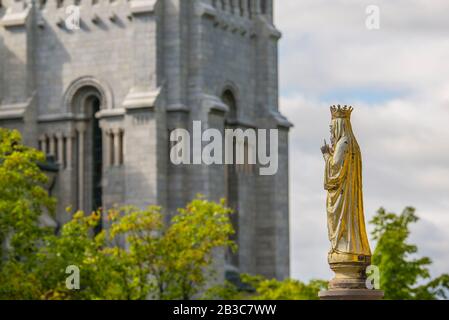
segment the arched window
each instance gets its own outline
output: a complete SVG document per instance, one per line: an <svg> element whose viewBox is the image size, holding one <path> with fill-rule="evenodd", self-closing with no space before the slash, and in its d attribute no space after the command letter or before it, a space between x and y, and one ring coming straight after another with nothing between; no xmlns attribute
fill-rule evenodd
<svg viewBox="0 0 449 320"><path fill-rule="evenodd" d="M234 151L233 154L233 164L229 164L225 165L225 197L227 201L227 205L234 210L234 214L231 217L232 222L235 232L231 239L238 243L239 225L239 183L236 161L236 143L234 140L232 147ZM228 114L226 116L226 122L225 129L235 129L235 124L238 116L237 113L237 104L235 96L231 90L227 89L223 93L221 97L222 101L228 106L229 110ZM238 253L233 253L230 249L226 253L226 263L238 269L239 263L239 258Z"/></svg>
<svg viewBox="0 0 449 320"><path fill-rule="evenodd" d="M229 112L226 117L228 121L236 121L237 119L237 105L235 97L232 91L228 89L223 92L221 99L228 106L229 110Z"/></svg>
<svg viewBox="0 0 449 320"><path fill-rule="evenodd" d="M75 138L75 142L73 155L73 162L76 166L78 208L88 212L95 211L102 207L103 148L103 133L96 115L102 108L101 102L102 98L100 91L94 86L87 85L79 88L74 95L72 100L71 107L74 113L82 117L84 120L77 123ZM96 231L102 229L100 225Z"/></svg>

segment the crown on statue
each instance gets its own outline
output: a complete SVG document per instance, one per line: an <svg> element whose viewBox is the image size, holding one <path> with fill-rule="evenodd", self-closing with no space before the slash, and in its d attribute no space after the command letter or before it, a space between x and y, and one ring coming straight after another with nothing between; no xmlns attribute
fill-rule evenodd
<svg viewBox="0 0 449 320"><path fill-rule="evenodd" d="M331 106L330 108L332 116L332 119L343 118L350 119L352 111L354 110L352 106L346 106L342 107L339 105L335 106Z"/></svg>

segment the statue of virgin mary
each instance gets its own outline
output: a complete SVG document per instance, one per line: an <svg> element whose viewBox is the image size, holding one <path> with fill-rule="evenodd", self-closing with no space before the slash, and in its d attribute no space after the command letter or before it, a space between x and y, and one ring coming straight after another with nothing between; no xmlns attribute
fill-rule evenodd
<svg viewBox="0 0 449 320"><path fill-rule="evenodd" d="M336 274L336 279L345 277L348 283L351 277L355 285L362 283L364 269L370 264L371 254L365 226L362 186L362 162L360 149L353 132L350 120L353 107L331 106L332 119L331 126L331 146L326 143L321 149L325 162L324 188L327 192L327 201L326 206L327 210L328 232L331 248L328 255L328 261L332 269Z"/></svg>

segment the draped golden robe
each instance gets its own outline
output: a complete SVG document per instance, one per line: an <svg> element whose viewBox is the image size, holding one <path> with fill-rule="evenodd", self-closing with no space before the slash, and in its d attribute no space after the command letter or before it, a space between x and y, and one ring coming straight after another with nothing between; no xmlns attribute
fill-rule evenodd
<svg viewBox="0 0 449 320"><path fill-rule="evenodd" d="M328 191L327 200L327 208L328 230L331 247L328 258L330 263L349 262L365 262L369 261L371 254L365 226L363 203L362 182L362 164L360 148L354 136L349 118L337 118L332 120L332 125L331 132L333 136L334 146L334 150L330 153L325 153L325 171L324 188Z"/></svg>

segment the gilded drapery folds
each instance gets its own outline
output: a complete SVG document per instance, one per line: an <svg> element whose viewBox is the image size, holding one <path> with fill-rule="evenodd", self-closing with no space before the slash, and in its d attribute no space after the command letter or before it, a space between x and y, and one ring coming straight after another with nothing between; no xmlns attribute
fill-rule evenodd
<svg viewBox="0 0 449 320"><path fill-rule="evenodd" d="M331 146L325 146L323 153L325 161L325 168L324 187L327 192L327 215L329 239L331 243L331 247L328 258L330 264L341 263L356 263L369 264L371 255L365 224L363 204L362 179L362 161L360 149L352 130L350 119L353 107L339 107L331 107L332 118L331 129Z"/></svg>

